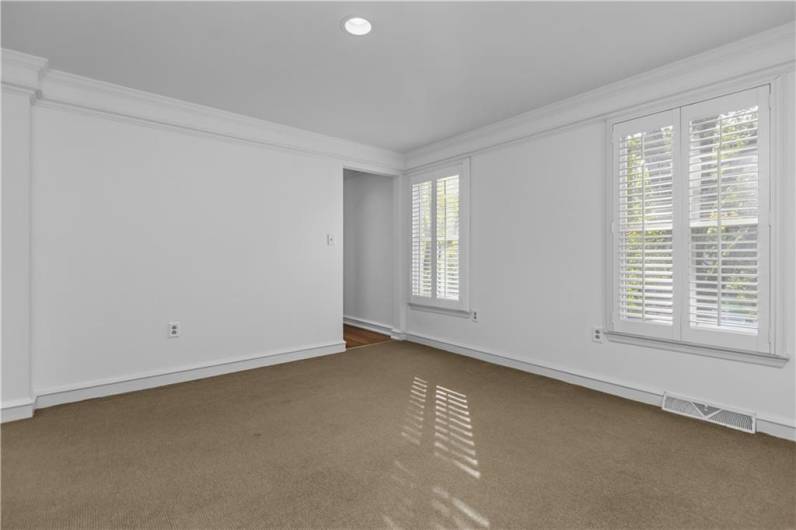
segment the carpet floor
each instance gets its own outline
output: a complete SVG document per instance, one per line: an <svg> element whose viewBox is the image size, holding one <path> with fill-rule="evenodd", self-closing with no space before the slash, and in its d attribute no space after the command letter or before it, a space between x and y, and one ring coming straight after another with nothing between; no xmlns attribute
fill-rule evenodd
<svg viewBox="0 0 796 530"><path fill-rule="evenodd" d="M329 356L41 410L31 419L2 425L2 528L490 528L796 528L796 444L764 435L751 435L665 413L654 407L410 343L389 342Z"/></svg>

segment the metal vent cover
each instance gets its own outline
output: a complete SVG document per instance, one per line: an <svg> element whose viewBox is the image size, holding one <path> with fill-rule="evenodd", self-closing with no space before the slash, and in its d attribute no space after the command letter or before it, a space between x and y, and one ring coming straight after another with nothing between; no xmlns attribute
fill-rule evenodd
<svg viewBox="0 0 796 530"><path fill-rule="evenodd" d="M756 433L756 414L729 409L713 404L709 404L686 397L676 396L668 393L664 393L662 405L662 410L725 426L734 429L750 433Z"/></svg>

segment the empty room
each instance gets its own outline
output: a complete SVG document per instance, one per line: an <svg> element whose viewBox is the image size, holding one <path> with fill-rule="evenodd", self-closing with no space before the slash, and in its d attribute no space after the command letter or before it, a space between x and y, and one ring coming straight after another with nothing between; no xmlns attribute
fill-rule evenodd
<svg viewBox="0 0 796 530"><path fill-rule="evenodd" d="M4 529L224 529L228 528L395 529L796 529L796 2L753 1L645 2L249 2L1 1L2 78L0 523Z"/></svg>

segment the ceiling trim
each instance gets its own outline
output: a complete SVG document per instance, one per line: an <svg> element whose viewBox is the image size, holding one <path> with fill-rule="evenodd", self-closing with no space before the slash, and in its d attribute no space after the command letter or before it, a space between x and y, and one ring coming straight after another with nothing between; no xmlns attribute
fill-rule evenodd
<svg viewBox="0 0 796 530"><path fill-rule="evenodd" d="M763 70L769 70L780 67L784 70L792 70L796 59L794 44L796 40L796 23L792 22L652 70L513 117L411 150L406 155L406 168L411 170L511 143L592 120L599 120L619 111L683 93Z"/></svg>
<svg viewBox="0 0 796 530"><path fill-rule="evenodd" d="M34 91L39 90L41 79L47 68L48 63L47 59L7 49L0 49L0 54L2 62L2 82L4 86L12 87L25 90Z"/></svg>
<svg viewBox="0 0 796 530"><path fill-rule="evenodd" d="M199 133L281 149L285 149L340 160L346 166L353 165L369 171L378 171L393 174L404 168L404 155L393 151L217 109L56 70L47 70L47 60L11 50L2 49L3 85L36 91L38 95L37 106L58 106L76 111L99 113L117 119L126 119L157 126L174 127L194 133Z"/></svg>
<svg viewBox="0 0 796 530"><path fill-rule="evenodd" d="M412 170L557 130L590 120L599 120L617 112L763 70L775 68L793 69L795 59L796 23L792 22L708 51L540 108L409 151L405 154L159 95L56 70L49 70L46 59L2 48L2 79L4 87L36 91L41 102L128 118L279 148L303 152L341 160L346 166L367 171L394 174L405 169Z"/></svg>

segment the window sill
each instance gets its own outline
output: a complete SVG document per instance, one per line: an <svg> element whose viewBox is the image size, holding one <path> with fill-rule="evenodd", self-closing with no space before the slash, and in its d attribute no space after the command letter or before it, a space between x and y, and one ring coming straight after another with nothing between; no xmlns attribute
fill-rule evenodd
<svg viewBox="0 0 796 530"><path fill-rule="evenodd" d="M662 349L683 353L704 356L767 366L782 367L789 361L789 357L767 354L745 350L738 350L734 349L693 344L663 339L646 337L614 331L606 331L605 334L611 342Z"/></svg>
<svg viewBox="0 0 796 530"><path fill-rule="evenodd" d="M434 305L428 305L411 302L407 304L411 310L430 312L463 318L470 318L470 310L446 308Z"/></svg>

